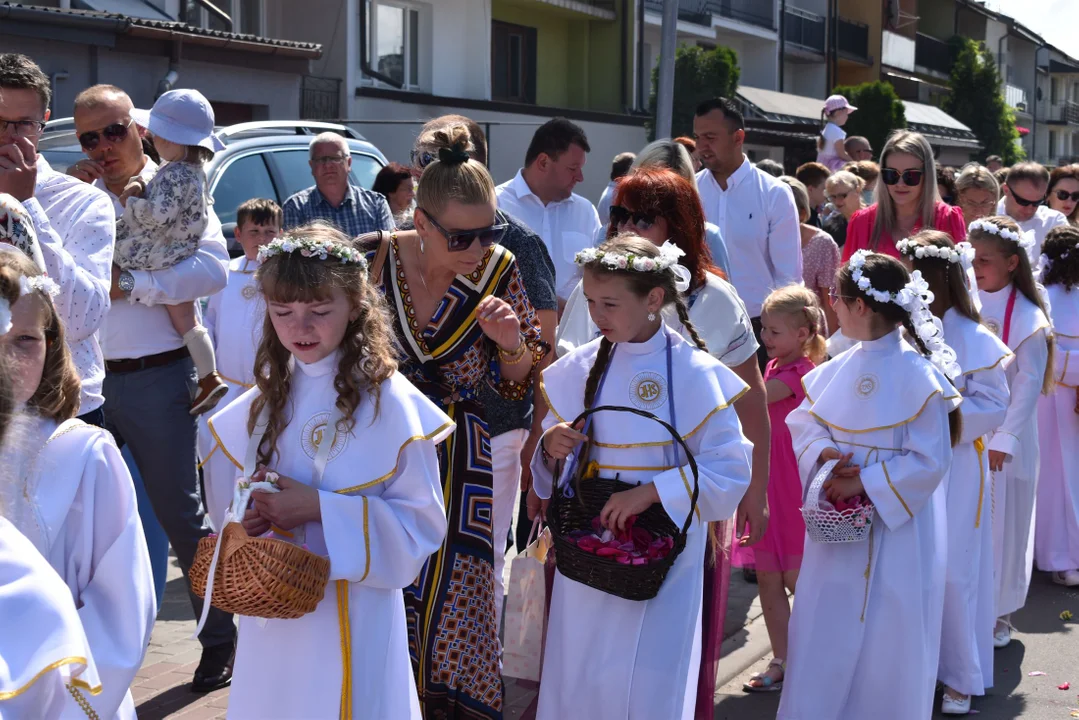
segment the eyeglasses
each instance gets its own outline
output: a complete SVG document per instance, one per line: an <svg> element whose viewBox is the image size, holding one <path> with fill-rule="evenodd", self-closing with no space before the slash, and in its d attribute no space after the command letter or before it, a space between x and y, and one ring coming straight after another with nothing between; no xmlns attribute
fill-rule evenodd
<svg viewBox="0 0 1079 720"><path fill-rule="evenodd" d="M0 119L0 132L6 133L10 129L16 137L28 137L40 132L44 129L46 124L44 121L28 120L19 120L13 121Z"/></svg>
<svg viewBox="0 0 1079 720"><path fill-rule="evenodd" d="M134 123L134 119L130 119L125 123L114 123L107 126L101 130L88 131L79 135L78 139L82 148L87 151L94 151L98 146L102 137L111 143L117 143L122 141L127 137L130 126Z"/></svg>
<svg viewBox="0 0 1079 720"><path fill-rule="evenodd" d="M881 177L884 183L889 186L896 185L901 179L904 185L911 187L918 186L922 181L924 171L919 169L909 169L901 172L893 168L883 168L881 171Z"/></svg>
<svg viewBox="0 0 1079 720"><path fill-rule="evenodd" d="M1070 199L1073 202L1079 202L1079 191L1070 193L1064 190L1057 190L1054 194L1058 200L1062 201L1066 201Z"/></svg>
<svg viewBox="0 0 1079 720"><path fill-rule="evenodd" d="M496 224L483 228L450 232L440 225L431 214L421 208L417 208L447 240L447 249L451 252L459 252L467 250L472 245L474 241L478 240L484 249L501 241L509 225L503 224Z"/></svg>
<svg viewBox="0 0 1079 720"><path fill-rule="evenodd" d="M840 299L847 300L852 299L848 296L839 294L838 289L834 287L830 289L829 296L833 305Z"/></svg>
<svg viewBox="0 0 1079 720"><path fill-rule="evenodd" d="M638 231L648 231L654 224L656 219L656 215L652 214L633 212L621 206L615 205L610 206L610 222L611 226L618 228L630 222Z"/></svg>
<svg viewBox="0 0 1079 720"><path fill-rule="evenodd" d="M312 158L311 162L317 166L325 166L333 164L344 164L349 159L349 155L336 155L332 156L328 156Z"/></svg>
<svg viewBox="0 0 1079 720"><path fill-rule="evenodd" d="M831 195L827 198L829 202L843 201L847 198L850 193L848 191L843 193L836 193Z"/></svg>
<svg viewBox="0 0 1079 720"><path fill-rule="evenodd" d="M1037 206L1041 204L1045 200L1044 196L1040 198L1033 200L1028 199L1021 196L1016 192L1013 186L1006 182L1006 185L1010 191L1012 197L1019 205L1024 207Z"/></svg>
<svg viewBox="0 0 1079 720"><path fill-rule="evenodd" d="M959 203L961 207L967 207L973 210L979 210L992 211L997 205L998 200L991 199L981 202L976 202L964 199L960 194Z"/></svg>

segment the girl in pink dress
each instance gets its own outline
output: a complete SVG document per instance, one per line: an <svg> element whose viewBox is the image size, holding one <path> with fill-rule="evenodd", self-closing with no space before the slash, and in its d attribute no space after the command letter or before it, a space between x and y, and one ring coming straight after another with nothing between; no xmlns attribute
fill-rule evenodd
<svg viewBox="0 0 1079 720"><path fill-rule="evenodd" d="M826 356L825 323L824 313L815 294L805 287L792 285L773 291L763 304L761 339L771 359L766 368L765 379L771 428L770 474L768 488L769 522L764 537L753 549L762 608L774 656L766 671L751 678L742 688L748 692L774 692L782 689L784 675L790 613L787 591L794 592L802 557L805 529L801 513L802 489L790 433L786 423L787 415L802 402L805 396L801 380Z"/></svg>

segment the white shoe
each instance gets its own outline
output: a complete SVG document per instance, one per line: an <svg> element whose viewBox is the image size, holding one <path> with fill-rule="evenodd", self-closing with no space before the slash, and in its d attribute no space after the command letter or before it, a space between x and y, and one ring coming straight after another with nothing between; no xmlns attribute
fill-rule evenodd
<svg viewBox="0 0 1079 720"><path fill-rule="evenodd" d="M1003 648L1009 645L1011 641L1011 628L1010 624L1006 622L1002 624L998 621L997 627L994 631L993 642L994 648L999 649Z"/></svg>
<svg viewBox="0 0 1079 720"><path fill-rule="evenodd" d="M941 713L945 715L966 715L970 713L971 707L971 696L966 696L962 699L958 699L945 692L942 699L941 709Z"/></svg>
<svg viewBox="0 0 1079 720"><path fill-rule="evenodd" d="M1051 578L1054 583L1069 587L1074 587L1079 586L1079 570L1069 570L1067 571L1051 573Z"/></svg>

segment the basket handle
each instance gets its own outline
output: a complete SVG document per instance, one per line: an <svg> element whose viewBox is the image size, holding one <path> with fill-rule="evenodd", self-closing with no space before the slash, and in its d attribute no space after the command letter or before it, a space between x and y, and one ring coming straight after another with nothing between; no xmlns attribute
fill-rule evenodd
<svg viewBox="0 0 1079 720"><path fill-rule="evenodd" d="M807 490L806 495L803 499L803 507L812 500L815 508L818 502L823 485L832 474L835 467L839 464L839 460L828 460L824 464L810 483Z"/></svg>
<svg viewBox="0 0 1079 720"><path fill-rule="evenodd" d="M699 472L697 464L687 444L674 427L655 415L646 411L628 407L603 405L591 408L582 412L570 425L575 426L581 421L594 414L603 411L621 412L633 414L653 421L664 427L671 435L676 443L682 447L693 476L693 484L690 509L681 531L683 536L687 534L696 510L699 493ZM675 456L675 462L678 463L678 455L676 451ZM562 469L559 465L559 476Z"/></svg>

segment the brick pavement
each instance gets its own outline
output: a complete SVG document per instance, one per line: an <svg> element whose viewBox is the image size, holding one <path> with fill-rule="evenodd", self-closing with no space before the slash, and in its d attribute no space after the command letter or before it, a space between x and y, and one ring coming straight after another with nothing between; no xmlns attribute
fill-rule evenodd
<svg viewBox="0 0 1079 720"><path fill-rule="evenodd" d="M204 695L192 693L189 687L192 675L200 659L201 645L190 637L196 625L176 558L171 556L164 601L155 625L147 654L132 686L132 692L139 720L159 720L165 718L182 718L186 720L214 720L225 717L228 700L228 688ZM755 586L743 581L740 570L732 573L725 637L729 637L761 615L761 609ZM513 680L507 680L505 718L519 718L534 696L533 690L520 686Z"/></svg>

